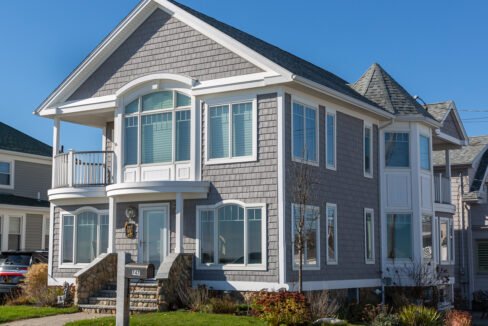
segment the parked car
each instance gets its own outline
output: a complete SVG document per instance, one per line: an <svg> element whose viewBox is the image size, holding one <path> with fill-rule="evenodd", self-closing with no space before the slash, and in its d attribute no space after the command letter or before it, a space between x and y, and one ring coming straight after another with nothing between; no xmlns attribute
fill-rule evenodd
<svg viewBox="0 0 488 326"><path fill-rule="evenodd" d="M0 253L0 294L8 294L15 290L24 279L28 269L31 265L39 263L47 263L48 259L47 251L9 251Z"/></svg>

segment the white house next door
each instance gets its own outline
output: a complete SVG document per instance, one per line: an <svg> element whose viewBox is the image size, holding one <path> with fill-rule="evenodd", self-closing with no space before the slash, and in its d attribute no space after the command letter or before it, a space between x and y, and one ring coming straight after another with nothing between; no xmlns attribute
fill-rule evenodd
<svg viewBox="0 0 488 326"><path fill-rule="evenodd" d="M141 207L141 211L139 225L139 262L149 264L149 263L154 264L156 271L168 253L169 205L165 204L166 205L150 205Z"/></svg>

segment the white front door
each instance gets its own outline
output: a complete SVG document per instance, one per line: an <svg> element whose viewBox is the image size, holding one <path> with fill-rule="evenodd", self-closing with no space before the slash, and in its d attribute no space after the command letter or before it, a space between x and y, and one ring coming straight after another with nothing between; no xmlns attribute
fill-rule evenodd
<svg viewBox="0 0 488 326"><path fill-rule="evenodd" d="M169 244L168 246L169 239L168 235L169 225L169 204L165 204L163 205L152 205L142 206L140 211L139 226L139 263L154 264L156 272L168 253Z"/></svg>

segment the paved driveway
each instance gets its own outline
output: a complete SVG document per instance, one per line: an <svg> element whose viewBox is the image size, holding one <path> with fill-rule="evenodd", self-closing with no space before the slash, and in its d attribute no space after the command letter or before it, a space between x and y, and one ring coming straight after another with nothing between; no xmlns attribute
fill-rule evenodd
<svg viewBox="0 0 488 326"><path fill-rule="evenodd" d="M88 319L94 319L109 316L111 315L95 314L90 314L83 312L78 313L58 315L46 317L29 319L21 320L7 323L1 325L24 326L62 326L69 322Z"/></svg>

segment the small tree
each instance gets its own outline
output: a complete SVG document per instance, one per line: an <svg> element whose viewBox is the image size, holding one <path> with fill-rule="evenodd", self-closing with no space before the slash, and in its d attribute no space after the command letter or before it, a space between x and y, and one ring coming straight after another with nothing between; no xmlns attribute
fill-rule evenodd
<svg viewBox="0 0 488 326"><path fill-rule="evenodd" d="M316 183L312 177L310 169L310 165L303 163L297 163L293 165L292 180L293 181L292 196L293 202L297 205L293 208L296 212L292 212L292 216L295 229L294 230L294 250L296 250L299 258L298 267L298 292L303 293L303 273L304 255L307 244L310 239L310 233L314 228L316 220L319 218L319 210L310 210L306 208L311 204L313 197L313 188Z"/></svg>

